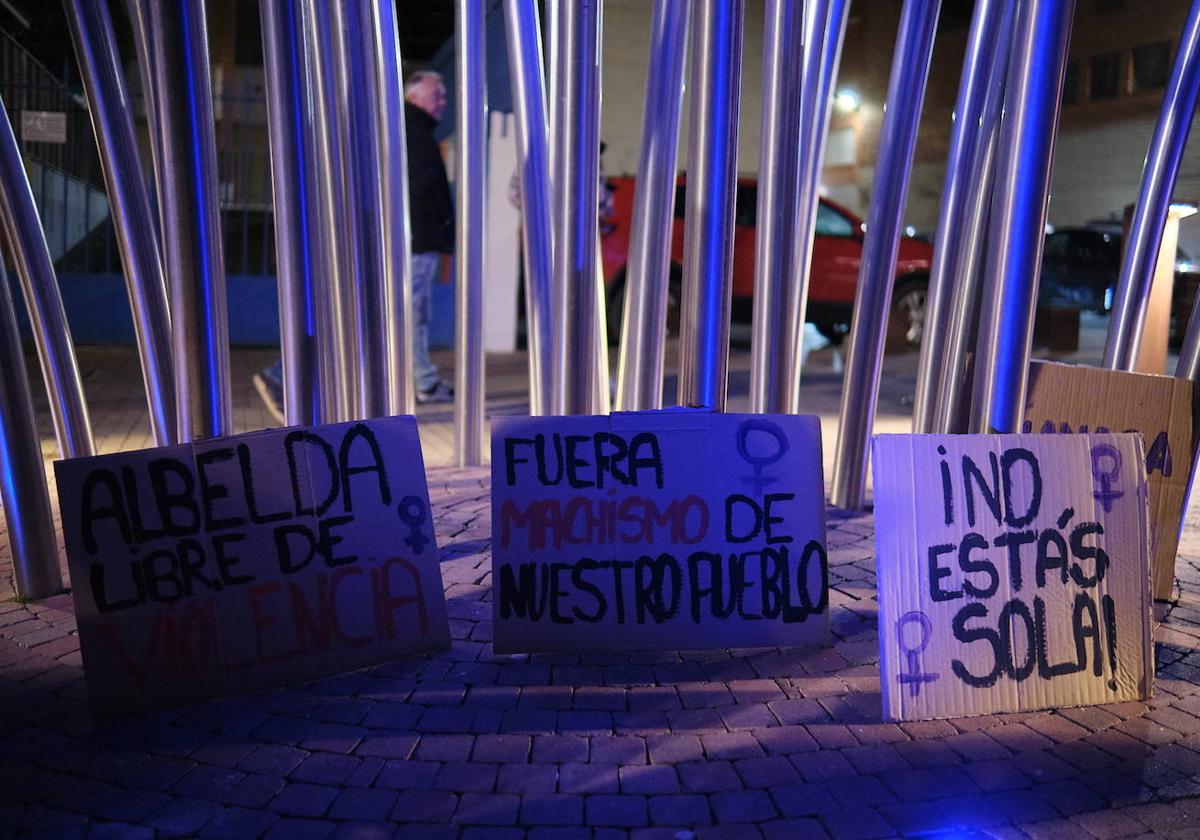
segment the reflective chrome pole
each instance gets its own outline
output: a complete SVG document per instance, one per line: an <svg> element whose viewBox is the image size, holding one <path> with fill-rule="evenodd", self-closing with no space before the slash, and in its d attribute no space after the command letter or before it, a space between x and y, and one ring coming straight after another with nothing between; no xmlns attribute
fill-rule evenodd
<svg viewBox="0 0 1200 840"><path fill-rule="evenodd" d="M413 373L413 348L410 210L409 204L403 78L397 21L393 0L372 0L368 3L374 48L375 95L372 114L378 136L378 176L381 181L383 269L381 277L385 322L386 374L384 400L388 414L414 414L416 408Z"/></svg>
<svg viewBox="0 0 1200 840"><path fill-rule="evenodd" d="M356 373L351 367L351 348L356 340L352 318L353 298L352 290L353 274L352 250L347 247L350 237L350 219L345 207L341 144L339 131L337 73L337 46L329 5L325 0L305 0L303 17L305 52L312 104L311 140L315 207L310 221L314 246L322 258L320 264L322 302L316 310L319 362L325 387L322 393L322 417L324 422L338 422L358 418Z"/></svg>
<svg viewBox="0 0 1200 840"><path fill-rule="evenodd" d="M456 59L455 72L457 121L456 228L457 266L456 311L456 377L455 436L458 466L482 465L485 449L484 434L486 365L483 344L483 284L486 229L486 136L485 7L479 0L456 0Z"/></svg>
<svg viewBox="0 0 1200 840"><path fill-rule="evenodd" d="M159 238L160 260L162 252L162 203L161 191L163 182L162 165L163 152L160 144L162 133L157 127L158 111L154 89L155 65L154 46L150 37L149 4L155 0L126 0L126 9L132 27L146 118L153 179L148 188L156 211L156 232Z"/></svg>
<svg viewBox="0 0 1200 840"><path fill-rule="evenodd" d="M901 15L881 130L875 180L869 212L846 361L830 501L837 506L856 510L863 507L868 459L868 444L874 422L888 315L890 307L903 213L941 0L906 0Z"/></svg>
<svg viewBox="0 0 1200 840"><path fill-rule="evenodd" d="M203 0L179 0L174 3L150 3L151 33L155 48L156 95L163 153L164 253L171 301L177 413L180 442L231 434L232 430L228 331L223 247L218 199L215 141L207 37Z"/></svg>
<svg viewBox="0 0 1200 840"><path fill-rule="evenodd" d="M978 236L979 230L966 231L967 212L979 172L972 165L978 151L994 126L983 122L983 112L989 89L994 58L1000 54L997 43L1011 28L1010 0L979 0L974 9L955 108L929 281L913 414L913 433L929 433L934 430L938 388L943 366L960 364L961 359L945 353L952 315L951 302L956 288L969 283L969 279L958 272L960 251L970 246L969 236Z"/></svg>
<svg viewBox="0 0 1200 840"><path fill-rule="evenodd" d="M50 253L39 219L19 148L6 110L0 103L0 218L19 277L37 349L60 454L64 459L94 454L91 425L70 331Z"/></svg>
<svg viewBox="0 0 1200 840"><path fill-rule="evenodd" d="M833 99L833 88L839 66L850 0L812 0L804 5L804 64L801 94L801 137L798 168L799 184L795 208L796 234L794 277L788 287L784 333L787 350L782 357L785 407L791 413L801 412L800 381L804 356L803 345L809 283L823 160Z"/></svg>
<svg viewBox="0 0 1200 840"><path fill-rule="evenodd" d="M800 189L801 96L804 55L803 32L804 12L802 0L768 0L766 7L762 75L762 105L757 203L752 356L750 391L750 411L758 413L783 413L788 407L787 367L783 359L790 351L787 304L790 299L796 259L796 213ZM807 113L808 122L815 116Z"/></svg>
<svg viewBox="0 0 1200 840"><path fill-rule="evenodd" d="M523 250L524 254L527 338L530 373L530 409L533 416L550 413L553 357L551 196L548 163L545 93L541 43L535 0L504 0L506 34L520 173Z"/></svg>
<svg viewBox="0 0 1200 840"><path fill-rule="evenodd" d="M1200 93L1200 0L1194 0L1180 40L1172 71L1145 162L1138 196L1125 246L1109 324L1103 363L1106 368L1130 371L1135 369L1160 247L1169 207Z"/></svg>
<svg viewBox="0 0 1200 840"><path fill-rule="evenodd" d="M690 0L656 0L652 16L646 95L627 266L618 361L616 410L627 411L661 408L670 265L670 252L674 210L679 126L683 95L683 78Z"/></svg>
<svg viewBox="0 0 1200 840"><path fill-rule="evenodd" d="M154 445L163 446L176 442L174 386L170 346L171 329L156 218L153 213L137 146L112 24L106 3L99 0L66 0L67 18L88 100L90 117L97 142L129 296L147 400Z"/></svg>
<svg viewBox="0 0 1200 840"><path fill-rule="evenodd" d="M316 317L323 298L316 288L321 265L310 230L309 218L319 203L314 199L309 135L309 94L304 56L302 8L299 4L266 2L260 5L271 160L283 372L284 415L289 425L310 425L319 423L322 386L316 355Z"/></svg>
<svg viewBox="0 0 1200 840"><path fill-rule="evenodd" d="M694 5L691 32L692 56L691 67L688 172L683 263L683 297L681 317L679 403L684 406L707 407L721 412L725 409L731 308L734 213L735 206L739 100L744 9L743 0L699 0Z"/></svg>
<svg viewBox="0 0 1200 840"><path fill-rule="evenodd" d="M1179 356L1175 373L1176 377L1189 379L1195 381L1200 380L1200 306L1194 303ZM1199 297L1196 303L1200 303Z"/></svg>
<svg viewBox="0 0 1200 840"><path fill-rule="evenodd" d="M990 57L987 61L987 89L971 159L961 220L962 226L950 276L955 278L952 288L945 342L930 431L943 434L965 432L966 416L969 412L971 381L967 378L966 358L974 350L983 277L982 264L985 254L994 179L994 163L1011 47L1012 30L1016 3L1009 2Z"/></svg>
<svg viewBox="0 0 1200 840"><path fill-rule="evenodd" d="M1012 433L1019 430L1023 413L1038 279L1042 255L1051 171L1074 0L1029 0L1018 5L999 138L976 359L975 378L969 431L979 433Z"/></svg>
<svg viewBox="0 0 1200 840"><path fill-rule="evenodd" d="M0 464L0 491L12 560L16 594L25 598L44 598L63 589L56 532L52 514L40 441L8 277L0 258Z"/></svg>
<svg viewBox="0 0 1200 840"><path fill-rule="evenodd" d="M579 0L565 4L559 11L562 36L558 42L560 82L555 86L562 96L557 111L558 122L552 133L557 169L553 176L555 202L554 273L556 333L555 382L552 409L554 414L586 414L594 412L596 313L595 287L597 275L598 176L600 89L599 46L602 10L599 0Z"/></svg>

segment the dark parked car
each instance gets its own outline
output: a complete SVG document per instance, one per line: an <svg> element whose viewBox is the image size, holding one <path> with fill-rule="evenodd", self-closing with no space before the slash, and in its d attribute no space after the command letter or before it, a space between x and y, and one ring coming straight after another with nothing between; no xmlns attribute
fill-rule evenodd
<svg viewBox="0 0 1200 840"><path fill-rule="evenodd" d="M1120 269L1122 239L1121 234L1086 228L1063 228L1046 236L1038 297L1041 305L1069 306L1104 313L1111 307L1112 291L1115 287Z"/></svg>

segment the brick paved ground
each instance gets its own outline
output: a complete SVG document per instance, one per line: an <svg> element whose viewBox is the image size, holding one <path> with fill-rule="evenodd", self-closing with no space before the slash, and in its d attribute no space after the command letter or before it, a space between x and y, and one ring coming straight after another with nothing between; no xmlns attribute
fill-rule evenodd
<svg viewBox="0 0 1200 840"><path fill-rule="evenodd" d="M499 657L491 653L488 484L485 470L449 468L448 411L421 414L454 643L449 651L246 697L206 703L92 733L88 723L83 679L69 595L27 605L13 601L6 541L0 571L0 836L105 837L197 836L290 838L419 836L424 837L687 837L873 837L921 834L1018 838L1200 837L1200 521L1187 529L1178 565L1178 597L1158 631L1156 692L1152 702L897 725L881 722L871 517L829 510L831 607L835 642L831 648ZM145 424L132 358L122 351L86 350L81 356L103 451L143 445ZM265 353L235 353L239 429L266 425L246 379ZM520 410L519 366L509 359L491 391L495 411ZM902 426L899 394L912 385L903 372L891 378L882 403L883 425ZM818 373L813 375L814 408L825 415L827 451L837 390Z"/></svg>

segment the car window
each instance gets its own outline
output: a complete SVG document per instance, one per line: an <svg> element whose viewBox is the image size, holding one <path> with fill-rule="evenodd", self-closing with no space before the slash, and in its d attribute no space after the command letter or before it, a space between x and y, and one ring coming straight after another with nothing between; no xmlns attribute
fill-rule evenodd
<svg viewBox="0 0 1200 840"><path fill-rule="evenodd" d="M817 235L848 238L853 236L854 228L853 223L843 215L824 203L819 203L817 213L815 231Z"/></svg>
<svg viewBox="0 0 1200 840"><path fill-rule="evenodd" d="M1044 260L1056 262L1067 262L1069 234L1065 232L1057 232L1049 235L1046 239L1044 251Z"/></svg>
<svg viewBox="0 0 1200 840"><path fill-rule="evenodd" d="M736 189L735 206L735 225L749 227L755 226L756 222L757 200L757 186L752 184L739 184Z"/></svg>
<svg viewBox="0 0 1200 840"><path fill-rule="evenodd" d="M1070 259L1072 263L1091 268L1115 268L1119 265L1120 255L1119 237L1111 234L1084 232L1078 232L1071 238Z"/></svg>

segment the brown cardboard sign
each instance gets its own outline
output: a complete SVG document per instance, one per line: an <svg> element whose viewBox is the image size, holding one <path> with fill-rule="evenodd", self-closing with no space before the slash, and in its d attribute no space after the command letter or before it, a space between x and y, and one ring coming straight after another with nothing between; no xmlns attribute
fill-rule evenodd
<svg viewBox="0 0 1200 840"><path fill-rule="evenodd" d="M278 429L163 448L56 462L56 477L84 667L93 716L100 720L310 678L449 645L449 633L431 511L415 417L395 417L334 425Z"/></svg>
<svg viewBox="0 0 1200 840"><path fill-rule="evenodd" d="M593 417L495 418L492 434L492 498L494 645L496 652L688 649L794 645L828 642L829 624L820 428L816 417L715 414L684 409Z"/></svg>
<svg viewBox="0 0 1200 840"><path fill-rule="evenodd" d="M918 720L1148 699L1153 678L1147 486L1141 437L1134 434L1028 435L879 435L873 441L881 687L885 715L891 720Z"/></svg>
<svg viewBox="0 0 1200 840"><path fill-rule="evenodd" d="M1031 364L1022 431L1046 433L1139 432L1144 440L1150 504L1153 593L1156 599L1168 599L1172 592L1180 526L1196 444L1196 396L1192 381L1165 376L1109 370L1034 360Z"/></svg>

